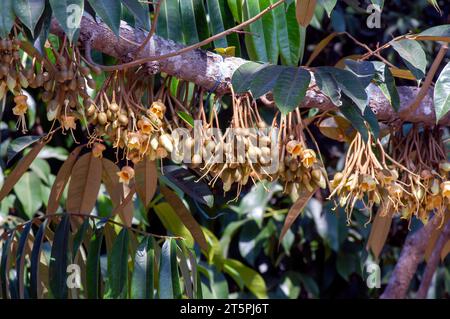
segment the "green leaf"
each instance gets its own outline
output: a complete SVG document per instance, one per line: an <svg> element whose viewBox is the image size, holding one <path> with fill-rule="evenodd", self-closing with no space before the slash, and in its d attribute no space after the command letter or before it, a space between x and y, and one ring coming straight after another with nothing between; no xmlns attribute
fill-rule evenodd
<svg viewBox="0 0 450 319"><path fill-rule="evenodd" d="M367 128L365 124L364 119L358 108L353 102L353 101L348 98L344 96L342 100L343 100L343 104L339 107L339 109L344 116L344 117L348 119L354 128L358 130L361 134L364 140L367 141L368 139L368 133Z"/></svg>
<svg viewBox="0 0 450 319"><path fill-rule="evenodd" d="M66 282L67 278L67 268L69 260L70 260L68 248L70 228L70 215L65 214L62 218L55 232L51 253L49 268L49 275L50 289L53 297L57 299L67 299L68 288Z"/></svg>
<svg viewBox="0 0 450 319"><path fill-rule="evenodd" d="M450 109L450 61L444 68L440 74L438 79L435 85L434 92L434 105L436 116L436 122L438 123L440 119L446 115Z"/></svg>
<svg viewBox="0 0 450 319"><path fill-rule="evenodd" d="M278 108L283 114L287 114L296 108L300 104L304 97L311 80L310 72L302 68L288 67L283 70L279 76L273 90L274 100Z"/></svg>
<svg viewBox="0 0 450 319"><path fill-rule="evenodd" d="M15 231L12 231L9 235L4 243L3 243L2 247L2 251L0 265L0 281L1 285L2 295L4 299L7 299L9 289L8 285L9 279L9 267L11 251L11 244L13 240L15 235Z"/></svg>
<svg viewBox="0 0 450 319"><path fill-rule="evenodd" d="M30 169L44 182L49 185L50 185L51 171L50 164L49 166L48 162L40 158L36 158L32 163L30 166ZM48 197L44 199L47 201Z"/></svg>
<svg viewBox="0 0 450 319"><path fill-rule="evenodd" d="M376 116L370 107L366 107L366 108L363 114L363 117L368 124L374 137L377 139L379 138L380 128L378 120Z"/></svg>
<svg viewBox="0 0 450 319"><path fill-rule="evenodd" d="M284 69L283 67L275 65L269 65L264 68L255 74L252 80L249 88L255 98L258 98L268 92L272 90L272 89L276 83L279 76Z"/></svg>
<svg viewBox="0 0 450 319"><path fill-rule="evenodd" d="M108 258L108 285L107 298L120 299L127 298L128 292L128 252L129 236L127 228L123 228L115 240L113 244L112 250Z"/></svg>
<svg viewBox="0 0 450 319"><path fill-rule="evenodd" d="M36 299L39 297L39 292L41 283L40 280L40 268L39 270L41 252L42 248L43 239L45 238L45 232L48 222L47 218L42 223L39 228L34 240L30 260L30 290L31 298Z"/></svg>
<svg viewBox="0 0 450 319"><path fill-rule="evenodd" d="M251 59L257 61L270 62L276 64L278 59L278 51L277 38L274 17L274 12L269 12L259 19L245 28L249 33L244 35L248 53ZM243 14L244 20L250 19L258 14L270 5L270 0L245 0L243 8Z"/></svg>
<svg viewBox="0 0 450 319"><path fill-rule="evenodd" d="M42 204L40 190L40 181L37 175L33 172L25 172L19 180L14 187L15 193L21 204L25 214L30 218L35 214Z"/></svg>
<svg viewBox="0 0 450 319"><path fill-rule="evenodd" d="M117 36L119 36L121 13L122 8L121 5L120 0L88 0L89 3L95 11L96 13L103 21L114 33Z"/></svg>
<svg viewBox="0 0 450 319"><path fill-rule="evenodd" d="M267 289L264 280L261 275L251 268L248 267L239 261L234 259L226 259L224 263L224 271L229 274L238 284L241 280L245 286L258 298L263 299L267 298Z"/></svg>
<svg viewBox="0 0 450 319"><path fill-rule="evenodd" d="M9 163L16 155L22 151L27 147L31 145L37 141L42 137L40 136L33 135L29 135L27 136L22 136L17 138L10 142L7 148L7 163Z"/></svg>
<svg viewBox="0 0 450 319"><path fill-rule="evenodd" d="M54 15L56 19L68 37L71 43L79 29L84 10L84 0L49 0Z"/></svg>
<svg viewBox="0 0 450 319"><path fill-rule="evenodd" d="M232 13L228 7L225 0L207 0L207 6L209 17L211 34L215 35L224 31L234 26ZM239 48L240 48L238 34L234 33L226 37L223 37L214 41L215 48L225 48L231 46L235 46L236 50L236 54L239 56L240 52Z"/></svg>
<svg viewBox="0 0 450 319"><path fill-rule="evenodd" d="M143 28L148 31L150 30L150 21L148 4L145 4L145 5L138 0L121 0L122 2L128 9L137 19L140 23Z"/></svg>
<svg viewBox="0 0 450 319"><path fill-rule="evenodd" d="M316 82L321 92L325 94L336 106L342 105L341 96L341 90L338 84L332 75L324 69L320 68L315 68L315 74L314 72Z"/></svg>
<svg viewBox="0 0 450 319"><path fill-rule="evenodd" d="M375 70L374 66L371 62L365 61L357 61L349 59L346 59L344 63L345 63L346 69L347 70L351 72L356 76L357 76L363 87L366 88L371 82L375 75Z"/></svg>
<svg viewBox="0 0 450 319"><path fill-rule="evenodd" d="M154 263L155 256L154 249L154 242L153 238L149 237L144 237L144 238L138 247L135 254L134 265L131 288L131 298L136 299L153 299L154 289L155 264Z"/></svg>
<svg viewBox="0 0 450 319"><path fill-rule="evenodd" d="M241 23L242 21L242 2L246 0L227 0L227 3L229 8L231 12L235 22Z"/></svg>
<svg viewBox="0 0 450 319"><path fill-rule="evenodd" d="M19 242L16 255L16 274L18 282L18 290L17 294L20 299L24 299L24 272L25 250L25 246L32 226L32 222L28 222L23 229L20 235Z"/></svg>
<svg viewBox="0 0 450 319"><path fill-rule="evenodd" d="M87 297L90 299L97 299L101 298L101 283L100 260L100 256L102 243L104 235L104 228L100 226L94 233L90 241L87 259L86 263L86 267Z"/></svg>
<svg viewBox="0 0 450 319"><path fill-rule="evenodd" d="M34 38L35 29L41 16L44 11L45 5L45 0L13 0L13 8L16 15L19 19L30 31Z"/></svg>
<svg viewBox="0 0 450 319"><path fill-rule="evenodd" d="M337 3L337 0L318 0L319 4L320 5L324 8L328 15L328 17L331 17L331 14Z"/></svg>
<svg viewBox="0 0 450 319"><path fill-rule="evenodd" d="M418 80L422 79L425 75L427 63L426 54L419 42L412 40L401 40L399 41L392 41L391 44L393 48L401 57L403 61L407 67L413 74Z"/></svg>
<svg viewBox="0 0 450 319"><path fill-rule="evenodd" d="M194 240L190 232L184 225L181 220L170 205L166 201L155 206L154 207L155 212L161 221L164 227L173 234L182 237L186 240L185 244L190 248L194 247Z"/></svg>
<svg viewBox="0 0 450 319"><path fill-rule="evenodd" d="M422 32L418 34L416 38L420 40L428 40L443 41L450 42L450 24L446 24L448 25L441 25L429 28Z"/></svg>
<svg viewBox="0 0 450 319"><path fill-rule="evenodd" d="M3 0L1 1L0 2L0 38L6 38L9 34L14 24L15 16L13 9L13 0Z"/></svg>
<svg viewBox="0 0 450 319"><path fill-rule="evenodd" d="M247 62L239 67L233 74L231 84L232 82L233 89L235 93L242 93L248 91L250 87L251 83L257 72L258 72L267 66L267 64L264 64L252 62Z"/></svg>
<svg viewBox="0 0 450 319"><path fill-rule="evenodd" d="M89 218L85 218L81 226L78 230L73 239L72 259L75 263L75 259L77 255L79 249L86 234L86 233L90 226L90 220Z"/></svg>
<svg viewBox="0 0 450 319"><path fill-rule="evenodd" d="M395 80L389 68L382 62L372 61L376 72L374 81L375 83L386 97L395 111L398 111L400 107L400 99L396 85Z"/></svg>
<svg viewBox="0 0 450 319"><path fill-rule="evenodd" d="M161 252L160 268L159 277L159 295L161 299L180 299L182 294L178 270L176 251L177 247L175 239L166 239L162 247Z"/></svg>
<svg viewBox="0 0 450 319"><path fill-rule="evenodd" d="M183 38L181 18L178 0L164 0L161 6L159 19L156 28L156 33L164 38L172 40L183 44Z"/></svg>
<svg viewBox="0 0 450 319"><path fill-rule="evenodd" d="M184 44L191 45L199 42L196 24L196 18L194 9L194 0L182 0L179 2L182 22L182 29L184 37Z"/></svg>
<svg viewBox="0 0 450 319"><path fill-rule="evenodd" d="M295 6L291 6L286 10L286 5L277 7L278 8L273 9L277 33L277 41L280 53L281 60L284 65L297 66L303 55L305 40L305 35L302 31L304 28L299 25L296 18ZM273 4L276 0L272 0Z"/></svg>
<svg viewBox="0 0 450 319"><path fill-rule="evenodd" d="M177 111L177 115L187 124L191 127L194 128L194 121L193 117L189 114L183 111Z"/></svg>
<svg viewBox="0 0 450 319"><path fill-rule="evenodd" d="M356 75L349 71L336 68L332 67L321 67L317 68L329 73L333 78L337 84L340 90L354 102L363 113L366 107L367 103L367 94L363 85Z"/></svg>

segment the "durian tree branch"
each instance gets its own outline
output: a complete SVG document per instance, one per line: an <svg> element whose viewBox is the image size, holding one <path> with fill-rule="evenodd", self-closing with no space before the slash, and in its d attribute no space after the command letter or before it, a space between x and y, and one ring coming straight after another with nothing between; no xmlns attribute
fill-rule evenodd
<svg viewBox="0 0 450 319"><path fill-rule="evenodd" d="M84 16L81 21L79 39L81 43L89 42L91 48L116 58L125 63L139 59L167 55L187 48L183 45L156 35L151 37L144 49L138 51L140 44L135 42L137 38L142 38L142 30L136 30L122 21L119 38L103 23L98 23L88 16ZM216 93L223 94L230 92L230 80L235 70L240 66L249 61L235 57L226 57L207 51L199 49L195 49L165 59L151 62L158 64L158 70L181 79L192 82L208 90L215 88ZM411 113L408 109L416 99L421 88L410 86L402 86L398 87L400 99L400 112L395 112L392 108L389 101L377 86L371 84L368 89L370 98L369 104L379 120L392 123L401 121L426 124L431 126L435 124L435 114L433 106L433 91L431 87L421 101L419 106ZM316 107L322 110L331 110L337 108L316 86L311 85L301 106L307 108ZM63 30L54 18L51 27L51 32L58 35L63 35ZM443 125L450 125L450 115L446 115L439 123ZM139 54L135 57L137 50Z"/></svg>

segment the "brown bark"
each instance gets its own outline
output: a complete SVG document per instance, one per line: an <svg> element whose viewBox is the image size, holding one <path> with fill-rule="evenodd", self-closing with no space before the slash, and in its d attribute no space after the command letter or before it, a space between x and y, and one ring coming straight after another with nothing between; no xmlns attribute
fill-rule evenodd
<svg viewBox="0 0 450 319"><path fill-rule="evenodd" d="M393 272L391 275L389 282L383 293L380 297L382 299L403 299L405 298L412 279L420 262L422 262L424 257L424 253L432 233L437 223L433 218L427 225L426 225L414 233L412 233L407 237L400 256Z"/></svg>
<svg viewBox="0 0 450 319"><path fill-rule="evenodd" d="M155 62L159 65L159 69L163 72L194 83L209 90L215 88L218 94L224 94L229 92L230 81L234 71L241 65L248 61L234 57L224 57L204 50L196 49L183 54ZM143 39L141 32L122 22L120 30L120 37L116 37L110 29L103 23L98 23L88 16L82 18L79 38L81 42L90 41L93 49L97 50L126 62L139 58L158 56L178 51L185 47L173 41L154 35L149 42L144 50L141 50L138 56L134 56L133 52L137 50L139 46L135 39ZM414 112L407 111L414 101L420 88L409 86L398 87L401 105L399 115L393 110L388 100L376 86L371 84L368 91L370 97L369 104L379 120L389 122L402 121L422 123L429 125L435 125L435 115L433 105L433 90L431 89ZM323 110L329 110L337 108L327 97L316 88L310 87L301 106L306 108L317 107ZM62 30L57 22L53 19L51 31L56 34L62 34ZM450 115L446 115L439 124L446 125L450 124Z"/></svg>

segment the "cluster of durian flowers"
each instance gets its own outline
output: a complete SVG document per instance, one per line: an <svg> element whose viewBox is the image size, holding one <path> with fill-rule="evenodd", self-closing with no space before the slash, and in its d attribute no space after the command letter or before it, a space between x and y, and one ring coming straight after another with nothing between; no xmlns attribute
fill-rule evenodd
<svg viewBox="0 0 450 319"><path fill-rule="evenodd" d="M393 152L392 156L387 153L379 139L375 139L371 134L366 142L358 132L347 150L344 168L341 172L337 172L330 183L331 193L329 198L338 197L337 205L345 208L349 221L356 203L360 200L371 215L373 206L378 206L380 215L395 214L410 220L413 215L426 223L431 213L443 217L450 198L450 183L448 179L450 164L445 157L438 139L429 134L419 134L415 127L406 137L400 138L398 132L392 134L388 147ZM433 158L429 157L428 150L433 149Z"/></svg>

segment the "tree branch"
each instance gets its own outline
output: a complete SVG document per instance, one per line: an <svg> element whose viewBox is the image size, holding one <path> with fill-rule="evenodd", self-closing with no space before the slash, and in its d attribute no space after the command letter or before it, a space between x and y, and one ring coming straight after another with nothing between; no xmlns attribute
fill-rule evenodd
<svg viewBox="0 0 450 319"><path fill-rule="evenodd" d="M403 247L402 251L388 284L380 298L383 299L403 299L405 298L412 279L419 264L423 259L425 251L433 230L438 226L438 222L434 218L423 227L414 233L410 234L407 238Z"/></svg>
<svg viewBox="0 0 450 319"><path fill-rule="evenodd" d="M237 68L248 61L237 57L226 57L199 49L194 49L159 61L160 70L168 74L196 84L208 90L215 88L216 93L221 94L229 93L231 77ZM79 40L83 42L90 41L92 48L126 62L147 58L170 55L186 48L185 46L170 40L154 35L150 39L146 50L142 50L138 56L133 56L139 46L132 43L137 30L122 22L120 29L120 37L116 37L110 29L103 23L98 23L88 16L84 16L81 23ZM435 124L435 114L433 106L433 90L429 89L420 104L414 112L407 111L416 98L420 88L408 86L398 87L401 104L399 113L395 113L388 100L377 86L371 84L368 88L369 98L369 104L379 120L390 122L398 120L417 123L423 123L430 126ZM316 107L322 110L331 110L337 108L317 87L312 85L308 91L301 107L309 108ZM51 27L51 32L58 35L63 35L63 30L54 18ZM440 122L441 125L450 125L450 115L446 115Z"/></svg>
<svg viewBox="0 0 450 319"><path fill-rule="evenodd" d="M419 289L416 294L415 299L422 299L426 298L433 276L436 270L440 260L441 251L447 242L450 238L450 220L444 228L442 232L439 237L438 241L436 243L432 253L428 261Z"/></svg>

